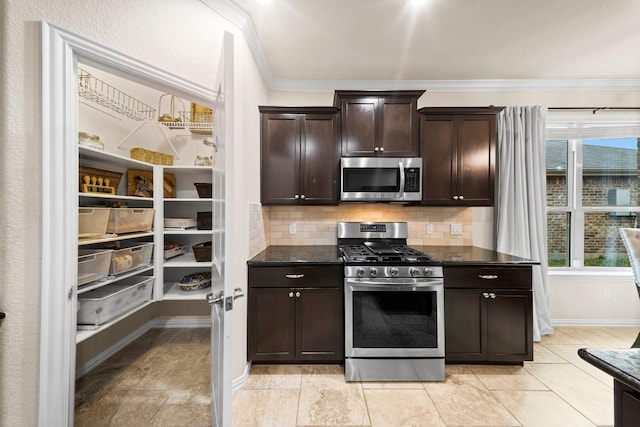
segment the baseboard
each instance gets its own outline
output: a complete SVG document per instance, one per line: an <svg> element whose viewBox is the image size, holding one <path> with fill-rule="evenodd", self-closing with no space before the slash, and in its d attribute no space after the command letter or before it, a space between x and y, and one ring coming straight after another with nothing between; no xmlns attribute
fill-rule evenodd
<svg viewBox="0 0 640 427"><path fill-rule="evenodd" d="M242 374L239 378L234 379L232 383L232 391L234 392L240 389L245 386L248 380L250 369L251 371L251 362L247 362L245 366L245 368Z"/></svg>
<svg viewBox="0 0 640 427"><path fill-rule="evenodd" d="M635 326L640 326L640 319L636 320L637 319L552 319L551 322L554 327L557 326L610 326L614 327Z"/></svg>

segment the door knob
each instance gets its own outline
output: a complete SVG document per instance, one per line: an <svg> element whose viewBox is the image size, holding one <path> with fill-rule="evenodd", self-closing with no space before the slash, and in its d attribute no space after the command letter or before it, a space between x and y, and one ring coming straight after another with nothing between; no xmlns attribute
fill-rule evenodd
<svg viewBox="0 0 640 427"><path fill-rule="evenodd" d="M208 293L206 297L209 304L209 305L218 304L222 306L224 299L222 290L215 298L213 294L214 293Z"/></svg>

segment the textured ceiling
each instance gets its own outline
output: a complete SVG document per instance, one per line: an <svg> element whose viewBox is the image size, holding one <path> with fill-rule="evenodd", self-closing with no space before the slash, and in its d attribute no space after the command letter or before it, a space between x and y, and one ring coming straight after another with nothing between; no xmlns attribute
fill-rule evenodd
<svg viewBox="0 0 640 427"><path fill-rule="evenodd" d="M582 80L587 79L640 79L640 0L634 0L286 0L233 0L234 4L246 12L250 17L269 72L274 80L299 81L324 80L372 80L395 81L518 79Z"/></svg>

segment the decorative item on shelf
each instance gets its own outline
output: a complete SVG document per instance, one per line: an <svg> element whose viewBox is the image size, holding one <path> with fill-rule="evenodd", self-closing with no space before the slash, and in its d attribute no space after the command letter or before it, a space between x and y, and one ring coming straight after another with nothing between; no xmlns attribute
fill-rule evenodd
<svg viewBox="0 0 640 427"><path fill-rule="evenodd" d="M85 146L91 148L100 150L104 150L104 145L101 141L99 135L91 135L87 133L83 132L79 132L78 141L79 145Z"/></svg>
<svg viewBox="0 0 640 427"><path fill-rule="evenodd" d="M207 288L211 286L211 272L204 271L183 276L177 283L181 290L186 291L193 291L202 289Z"/></svg>
<svg viewBox="0 0 640 427"><path fill-rule="evenodd" d="M212 241L195 244L192 248L196 262L208 262L212 261Z"/></svg>
<svg viewBox="0 0 640 427"><path fill-rule="evenodd" d="M127 194L130 196L147 197L153 197L153 171L130 169L127 172L127 184L128 190ZM176 198L176 178L174 174L165 173L163 176L163 198Z"/></svg>
<svg viewBox="0 0 640 427"><path fill-rule="evenodd" d="M182 109L185 109L184 103L180 99L173 95L168 94L164 94L160 96L159 102L158 113L159 115L158 122L172 129L184 129L184 125L183 120L176 116L175 104L176 100L182 105ZM163 98L169 97L169 112L162 114L162 110Z"/></svg>
<svg viewBox="0 0 640 427"><path fill-rule="evenodd" d="M212 211L205 211L201 212L197 212L197 229L200 230L212 230Z"/></svg>
<svg viewBox="0 0 640 427"><path fill-rule="evenodd" d="M210 183L194 183L195 188L196 187L198 194L199 198L211 198L212 196L212 184Z"/></svg>
<svg viewBox="0 0 640 427"><path fill-rule="evenodd" d="M167 166L172 166L174 157L173 155L144 149L139 147L131 148L130 156L132 159L142 161L147 163L160 165Z"/></svg>
<svg viewBox="0 0 640 427"><path fill-rule="evenodd" d="M213 156L203 156L197 155L194 161L194 166L212 166L213 164Z"/></svg>
<svg viewBox="0 0 640 427"><path fill-rule="evenodd" d="M164 260L170 259L186 253L187 247L186 245L181 243L165 242L164 245Z"/></svg>
<svg viewBox="0 0 640 427"><path fill-rule="evenodd" d="M79 166L79 191L84 193L103 194L116 194L123 173L83 166Z"/></svg>
<svg viewBox="0 0 640 427"><path fill-rule="evenodd" d="M185 111L181 111L180 114L185 122L189 122L189 131L194 134L211 135L212 133L213 112L211 108L191 102L190 112Z"/></svg>

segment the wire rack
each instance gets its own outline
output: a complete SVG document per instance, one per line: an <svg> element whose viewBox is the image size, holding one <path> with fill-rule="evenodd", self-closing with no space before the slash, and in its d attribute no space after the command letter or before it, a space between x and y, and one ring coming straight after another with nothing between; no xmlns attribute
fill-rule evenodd
<svg viewBox="0 0 640 427"><path fill-rule="evenodd" d="M80 97L86 99L106 108L137 121L150 121L155 120L156 110L152 107L123 92L95 77L83 69L79 68L79 77L78 92Z"/></svg>
<svg viewBox="0 0 640 427"><path fill-rule="evenodd" d="M207 112L180 111L179 113L183 122L185 122L187 126L192 133L203 134L212 134L213 124L212 126L213 114L210 108Z"/></svg>

